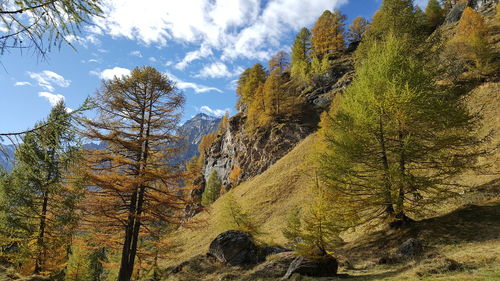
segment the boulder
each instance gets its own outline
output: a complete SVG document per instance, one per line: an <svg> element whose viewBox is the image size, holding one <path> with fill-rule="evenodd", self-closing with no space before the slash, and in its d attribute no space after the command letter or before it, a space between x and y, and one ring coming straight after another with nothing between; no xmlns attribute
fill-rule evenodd
<svg viewBox="0 0 500 281"><path fill-rule="evenodd" d="M233 266L253 264L258 263L258 248L254 243L250 234L241 231L229 230L218 235L211 243L207 255L212 256L222 263Z"/></svg>
<svg viewBox="0 0 500 281"><path fill-rule="evenodd" d="M337 275L338 266L338 262L335 258L330 255L323 255L323 256L312 259L301 257L300 256L295 258L290 265L284 277L285 279L289 279L293 274L297 274L309 276L314 277L331 277Z"/></svg>
<svg viewBox="0 0 500 281"><path fill-rule="evenodd" d="M422 255L423 253L423 247L422 243L418 240L414 238L410 238L403 243L401 245L396 252L396 254L401 256L404 258L409 259L413 259L418 257Z"/></svg>
<svg viewBox="0 0 500 281"><path fill-rule="evenodd" d="M291 252L291 250L278 246L268 246L264 248L263 248L261 252L262 257L264 260L267 256L287 252Z"/></svg>

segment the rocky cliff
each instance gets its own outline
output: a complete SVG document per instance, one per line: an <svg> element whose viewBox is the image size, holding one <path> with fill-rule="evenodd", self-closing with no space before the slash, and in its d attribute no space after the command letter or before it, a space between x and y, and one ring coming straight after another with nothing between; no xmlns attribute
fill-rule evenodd
<svg viewBox="0 0 500 281"><path fill-rule="evenodd" d="M296 144L317 129L320 114L329 107L332 98L350 84L353 77L353 67L352 54L348 53L331 61L334 66L329 74L314 82L314 86L305 86L299 90L299 94L303 101L303 109L300 116L276 123L264 128L259 128L251 132L247 131L244 125L247 117L244 110L229 119L229 125L226 131L219 134L206 156L204 166L203 173L206 180L215 170L223 183L223 187L227 190L237 183L261 173L290 151ZM233 179L229 179L232 169L240 170Z"/></svg>

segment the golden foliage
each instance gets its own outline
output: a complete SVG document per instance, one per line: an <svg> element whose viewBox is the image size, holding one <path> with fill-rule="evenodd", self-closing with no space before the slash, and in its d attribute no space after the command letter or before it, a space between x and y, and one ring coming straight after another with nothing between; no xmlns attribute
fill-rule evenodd
<svg viewBox="0 0 500 281"><path fill-rule="evenodd" d="M311 31L312 33L312 43L314 55L320 59L326 56L330 56L336 53L344 50L345 46L343 31L344 31L344 22L346 18L338 9L333 12L326 10L318 19Z"/></svg>

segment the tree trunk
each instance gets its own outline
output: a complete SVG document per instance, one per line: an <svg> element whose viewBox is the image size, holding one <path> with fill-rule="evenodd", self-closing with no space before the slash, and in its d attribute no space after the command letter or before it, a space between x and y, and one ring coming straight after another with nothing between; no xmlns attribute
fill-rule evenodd
<svg viewBox="0 0 500 281"><path fill-rule="evenodd" d="M130 281L133 273L135 258L137 250L138 240L140 230L142 210L146 188L143 184L137 188L137 189L130 203L130 211L128 219L123 249L118 281ZM151 118L151 114L153 103L150 99L148 106L147 104L148 114L146 119L146 104L143 105L142 116L142 122L139 134L142 139L142 146L139 158L139 172L138 176L141 177L144 173L144 171L147 167L149 147L149 142Z"/></svg>
<svg viewBox="0 0 500 281"><path fill-rule="evenodd" d="M48 202L48 191L44 191L43 195L42 212L40 218L39 228L39 232L37 240L37 247L38 247L37 251L37 256L35 262L34 274L38 274L42 271L44 251L44 239L45 233L46 221Z"/></svg>
<svg viewBox="0 0 500 281"><path fill-rule="evenodd" d="M389 216L393 216L395 212L394 213L394 208L392 203L391 188L389 177L389 166L386 147L385 141L385 137L383 129L382 119L380 116L379 121L379 140L381 148L381 161L383 165L384 171L384 186L385 184L384 191L385 207L385 211Z"/></svg>

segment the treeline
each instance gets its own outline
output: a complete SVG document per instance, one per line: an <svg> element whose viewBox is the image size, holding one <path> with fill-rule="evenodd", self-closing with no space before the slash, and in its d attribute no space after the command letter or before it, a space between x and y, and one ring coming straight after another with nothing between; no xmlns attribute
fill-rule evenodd
<svg viewBox="0 0 500 281"><path fill-rule="evenodd" d="M455 179L462 173L479 167L476 159L487 152L480 149L480 144L489 139L479 139L474 133L481 116L470 112L464 103L464 91L454 84L458 81L473 83L485 75L491 75L495 65L487 41L488 31L482 16L471 8L466 8L451 37L438 48L426 40L430 32L442 23L446 12L452 6L445 0L442 7L437 1L430 1L424 15L410 0L384 0L363 37L356 53L355 79L342 95L336 97L329 111L322 114L316 154L311 164L311 199L307 205L293 212L283 233L300 253L310 256L334 255L336 249L341 243L340 233L366 223L374 224L387 223L394 227L404 226L450 197L459 195L466 187ZM453 62L445 60L449 55L455 58ZM461 75L455 75L458 68Z"/></svg>

